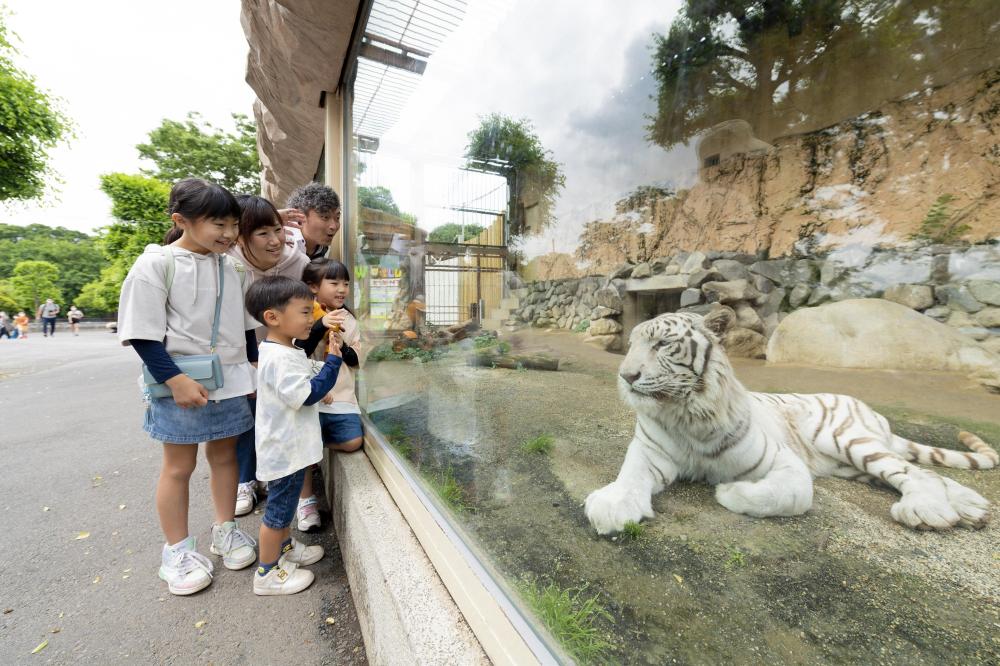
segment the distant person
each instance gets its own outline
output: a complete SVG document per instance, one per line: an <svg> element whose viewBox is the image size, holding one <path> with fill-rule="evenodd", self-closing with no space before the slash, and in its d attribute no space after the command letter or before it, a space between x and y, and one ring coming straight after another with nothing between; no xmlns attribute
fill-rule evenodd
<svg viewBox="0 0 1000 666"><path fill-rule="evenodd" d="M30 320L28 316L24 311L20 311L14 319L14 322L19 339L23 340L27 339L28 336Z"/></svg>
<svg viewBox="0 0 1000 666"><path fill-rule="evenodd" d="M317 373L303 350L294 345L294 339L309 339L313 325L313 293L303 282L285 277L268 277L253 283L247 292L246 306L250 314L267 327L267 335L260 347L255 435L258 478L268 482L268 499L259 532L260 562L253 580L253 592L258 595L289 595L302 591L314 581L314 574L299 567L315 563L325 555L322 546L301 544L290 536L290 526L295 517L302 485L310 466L322 460L323 448L317 405L336 383L342 362L340 350L343 341L336 332L331 336L324 363Z"/></svg>
<svg viewBox="0 0 1000 666"><path fill-rule="evenodd" d="M299 280L309 259L303 252L286 244L281 215L272 203L263 197L252 195L240 195L236 197L241 209L237 241L228 252L244 264L249 283L271 276L282 276ZM250 429L239 438L237 445L237 456L240 474L236 498L236 516L246 515L252 511L257 501L256 461L254 438L254 430ZM257 332L257 340L262 340L266 335L266 328L260 327ZM255 411L255 400L250 398L251 409Z"/></svg>
<svg viewBox="0 0 1000 666"><path fill-rule="evenodd" d="M238 234L239 206L232 194L221 186L194 178L178 181L170 191L168 213L182 235L167 249L151 243L136 260L122 285L118 322L118 338L135 349L156 381L168 387L172 396L149 399L144 428L154 440L162 442L163 460L156 492L156 505L165 539L159 575L173 595L191 595L212 583L214 563L199 552L188 525L190 480L196 466L199 442L205 442L214 512L210 553L221 556L224 567L235 571L251 566L256 559L255 540L240 529L235 520L234 509L238 475L235 447L238 436L254 426L247 396L256 390L253 363L257 360L254 333L257 323L245 313L242 281L235 262L225 255ZM212 390L181 372L174 357L214 354L222 361L222 386ZM211 344L217 321L217 344Z"/></svg>
<svg viewBox="0 0 1000 666"><path fill-rule="evenodd" d="M13 325L8 314L4 311L0 311L0 340L4 337L12 338L11 331Z"/></svg>
<svg viewBox="0 0 1000 666"><path fill-rule="evenodd" d="M48 298L40 307L37 317L42 319L43 327L43 337L54 336L55 327L57 318L60 311L60 306L54 303L53 298Z"/></svg>
<svg viewBox="0 0 1000 666"><path fill-rule="evenodd" d="M314 182L296 189L287 200L287 209L282 211L286 223L293 228L291 233L294 246L308 256L310 260L325 256L331 243L341 226L341 205L339 197L333 189L325 185Z"/></svg>
<svg viewBox="0 0 1000 666"><path fill-rule="evenodd" d="M71 305L67 315L68 322L71 330L74 336L79 336L79 322L84 318L84 313L74 305Z"/></svg>

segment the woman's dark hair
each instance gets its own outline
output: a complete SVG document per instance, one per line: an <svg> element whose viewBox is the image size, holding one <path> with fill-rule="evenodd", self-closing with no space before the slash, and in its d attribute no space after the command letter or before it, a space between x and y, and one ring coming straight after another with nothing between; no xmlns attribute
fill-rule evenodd
<svg viewBox="0 0 1000 666"><path fill-rule="evenodd" d="M167 212L168 216L177 213L192 221L207 218L211 219L240 218L240 207L234 195L222 186L199 178L186 178L175 183L170 192ZM180 238L182 231L175 226L166 233L164 240L165 244L169 244Z"/></svg>
<svg viewBox="0 0 1000 666"><path fill-rule="evenodd" d="M163 241L163 245L170 245L176 241L181 237L183 233L181 229L175 225L170 228L165 234Z"/></svg>
<svg viewBox="0 0 1000 666"><path fill-rule="evenodd" d="M281 218L277 209L268 199L254 195L243 194L235 196L241 211L239 218L239 237L247 244L253 233L263 227L282 226Z"/></svg>
<svg viewBox="0 0 1000 666"><path fill-rule="evenodd" d="M306 285L316 286L320 284L324 279L350 281L350 272L346 265L338 261L324 257L312 260L303 270L302 280ZM352 316L355 316L350 307L345 304L344 307Z"/></svg>
<svg viewBox="0 0 1000 666"><path fill-rule="evenodd" d="M292 299L299 298L312 301L314 296L309 287L302 282L281 276L273 276L254 281L247 291L245 298L245 308L259 322L264 323L263 314L268 309L283 310Z"/></svg>

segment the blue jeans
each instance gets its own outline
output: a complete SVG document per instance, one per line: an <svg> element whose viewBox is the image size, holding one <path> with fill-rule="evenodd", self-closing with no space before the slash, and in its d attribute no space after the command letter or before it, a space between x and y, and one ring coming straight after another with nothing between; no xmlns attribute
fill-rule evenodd
<svg viewBox="0 0 1000 666"><path fill-rule="evenodd" d="M290 526L295 516L301 491L306 473L310 471L309 467L286 476L268 482L268 499L262 520L263 524L272 529L279 530Z"/></svg>
<svg viewBox="0 0 1000 666"><path fill-rule="evenodd" d="M237 442L237 456L239 471L239 483L247 483L256 480L256 462L255 439L255 428L251 429L241 434ZM248 398L251 411L255 416L256 408L256 402L255 398Z"/></svg>
<svg viewBox="0 0 1000 666"><path fill-rule="evenodd" d="M43 335L47 335L49 334L54 335L55 328L57 317L43 317Z"/></svg>

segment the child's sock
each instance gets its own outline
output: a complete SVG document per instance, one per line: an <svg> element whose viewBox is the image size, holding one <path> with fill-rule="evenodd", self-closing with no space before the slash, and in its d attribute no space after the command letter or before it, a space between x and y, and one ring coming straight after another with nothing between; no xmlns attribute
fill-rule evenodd
<svg viewBox="0 0 1000 666"><path fill-rule="evenodd" d="M292 541L291 537L287 538L281 545L280 552L282 554L289 552L293 549Z"/></svg>
<svg viewBox="0 0 1000 666"><path fill-rule="evenodd" d="M257 575L262 577L266 575L270 570L277 566L278 561L277 561L267 564L260 562L257 572Z"/></svg>

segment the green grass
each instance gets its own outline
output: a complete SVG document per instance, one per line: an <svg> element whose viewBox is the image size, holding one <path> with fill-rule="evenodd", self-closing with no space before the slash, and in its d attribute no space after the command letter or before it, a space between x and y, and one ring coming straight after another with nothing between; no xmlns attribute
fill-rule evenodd
<svg viewBox="0 0 1000 666"><path fill-rule="evenodd" d="M408 458L412 456L414 449L411 443L411 439L401 424L395 424L382 431L391 445L403 456Z"/></svg>
<svg viewBox="0 0 1000 666"><path fill-rule="evenodd" d="M586 587L561 589L555 582L541 588L537 582L526 582L521 588L523 596L530 607L564 648L581 663L592 663L601 659L615 646L605 639L596 624L601 620L613 622L612 615L599 603L599 595L586 596Z"/></svg>
<svg viewBox="0 0 1000 666"><path fill-rule="evenodd" d="M449 466L435 477L427 477L428 483L441 500L452 509L456 511L465 511L471 509L470 505L466 502L464 490L455 477L451 468Z"/></svg>
<svg viewBox="0 0 1000 666"><path fill-rule="evenodd" d="M632 521L627 521L620 532L621 541L637 541L645 534L645 525Z"/></svg>
<svg viewBox="0 0 1000 666"><path fill-rule="evenodd" d="M378 362L394 360L398 360L403 361L416 359L424 363L435 360L441 357L446 353L446 349L442 347L436 347L430 350L424 350L412 347L408 347L398 352L392 350L392 344L386 343L372 348L367 357L367 361Z"/></svg>
<svg viewBox="0 0 1000 666"><path fill-rule="evenodd" d="M554 442L554 438L548 434L543 434L523 443L520 447L522 451L529 453L537 453L547 455L551 452Z"/></svg>
<svg viewBox="0 0 1000 666"><path fill-rule="evenodd" d="M744 567L747 564L746 559L746 555L738 546L732 546L729 551L729 556L724 566L728 569L735 569Z"/></svg>

